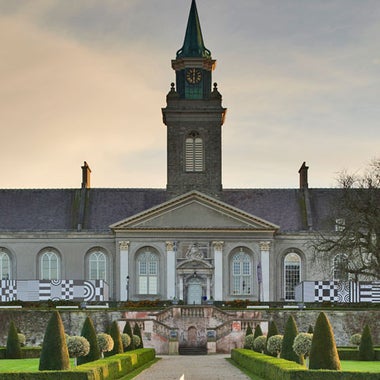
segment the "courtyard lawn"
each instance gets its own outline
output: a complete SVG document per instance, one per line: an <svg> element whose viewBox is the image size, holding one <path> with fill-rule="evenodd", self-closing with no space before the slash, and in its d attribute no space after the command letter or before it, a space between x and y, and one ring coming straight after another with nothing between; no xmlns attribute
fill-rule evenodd
<svg viewBox="0 0 380 380"><path fill-rule="evenodd" d="M342 370L349 371L372 372L379 372L380 374L380 361L341 361L341 364Z"/></svg>
<svg viewBox="0 0 380 380"><path fill-rule="evenodd" d="M39 358L34 358L36 359L1 359L0 362L0 372L31 372L38 371L39 365ZM73 359L70 359L70 364L71 368L74 368L74 363Z"/></svg>

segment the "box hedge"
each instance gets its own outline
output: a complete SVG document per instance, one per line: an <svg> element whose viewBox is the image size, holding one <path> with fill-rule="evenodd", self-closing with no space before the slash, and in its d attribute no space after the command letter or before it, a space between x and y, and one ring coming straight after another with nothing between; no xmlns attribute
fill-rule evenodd
<svg viewBox="0 0 380 380"><path fill-rule="evenodd" d="M148 349L140 349L130 352L116 355L103 359L81 365L72 370L62 371L39 371L28 373L23 372L11 373L1 372L0 376L2 380L115 380L120 378L131 372L135 369L155 359L155 353L154 349L146 348Z"/></svg>
<svg viewBox="0 0 380 380"><path fill-rule="evenodd" d="M243 349L235 349L231 351L231 358L240 366L246 369L250 372L267 380L338 380L379 380L379 373L344 371L320 370L308 370L304 367L294 362L269 356L249 350Z"/></svg>

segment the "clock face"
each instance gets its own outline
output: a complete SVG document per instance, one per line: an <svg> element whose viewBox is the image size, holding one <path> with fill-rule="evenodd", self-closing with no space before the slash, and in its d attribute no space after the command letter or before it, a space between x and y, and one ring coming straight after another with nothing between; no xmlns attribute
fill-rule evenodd
<svg viewBox="0 0 380 380"><path fill-rule="evenodd" d="M193 68L191 68L186 71L186 79L188 83L192 84L196 84L200 82L202 78L202 74L201 70Z"/></svg>

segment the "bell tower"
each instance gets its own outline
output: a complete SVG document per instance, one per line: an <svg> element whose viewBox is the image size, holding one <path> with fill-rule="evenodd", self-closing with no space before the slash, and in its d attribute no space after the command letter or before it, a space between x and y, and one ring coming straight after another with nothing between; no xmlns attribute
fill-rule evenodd
<svg viewBox="0 0 380 380"><path fill-rule="evenodd" d="M176 54L176 59L172 60L172 67L175 71L176 83L172 83L171 89L167 96L167 107L162 109L164 123L167 127L167 191L170 198L192 190L196 190L215 197L221 197L222 187L221 170L222 166L221 137L221 127L224 122L226 109L222 107L222 99L215 82L212 88L212 72L215 68L216 61L212 59L211 54L204 44L195 0L192 0L183 46Z"/></svg>

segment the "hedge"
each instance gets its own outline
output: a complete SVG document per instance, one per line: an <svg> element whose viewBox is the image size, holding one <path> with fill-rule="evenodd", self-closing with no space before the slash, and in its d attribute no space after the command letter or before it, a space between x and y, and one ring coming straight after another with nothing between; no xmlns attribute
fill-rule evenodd
<svg viewBox="0 0 380 380"><path fill-rule="evenodd" d="M41 353L41 347L21 347L21 357L22 359L33 358L39 358ZM6 348L4 347L0 347L0 359L5 359L6 357Z"/></svg>
<svg viewBox="0 0 380 380"><path fill-rule="evenodd" d="M231 359L237 363L240 366L246 369L250 372L267 380L338 380L379 380L379 373L344 371L320 370L308 370L304 367L294 362L279 358L275 358L249 350L243 349L233 349L231 352Z"/></svg>
<svg viewBox="0 0 380 380"><path fill-rule="evenodd" d="M27 373L23 372L13 373L0 372L1 380L114 380L120 378L151 361L155 359L155 350L150 348L145 349L140 349L130 352L116 355L81 365L72 370L62 371L39 371Z"/></svg>
<svg viewBox="0 0 380 380"><path fill-rule="evenodd" d="M354 347L338 347L338 352L340 360L350 360L359 361L359 351L357 347L353 348ZM380 361L380 349L375 349L375 361Z"/></svg>

